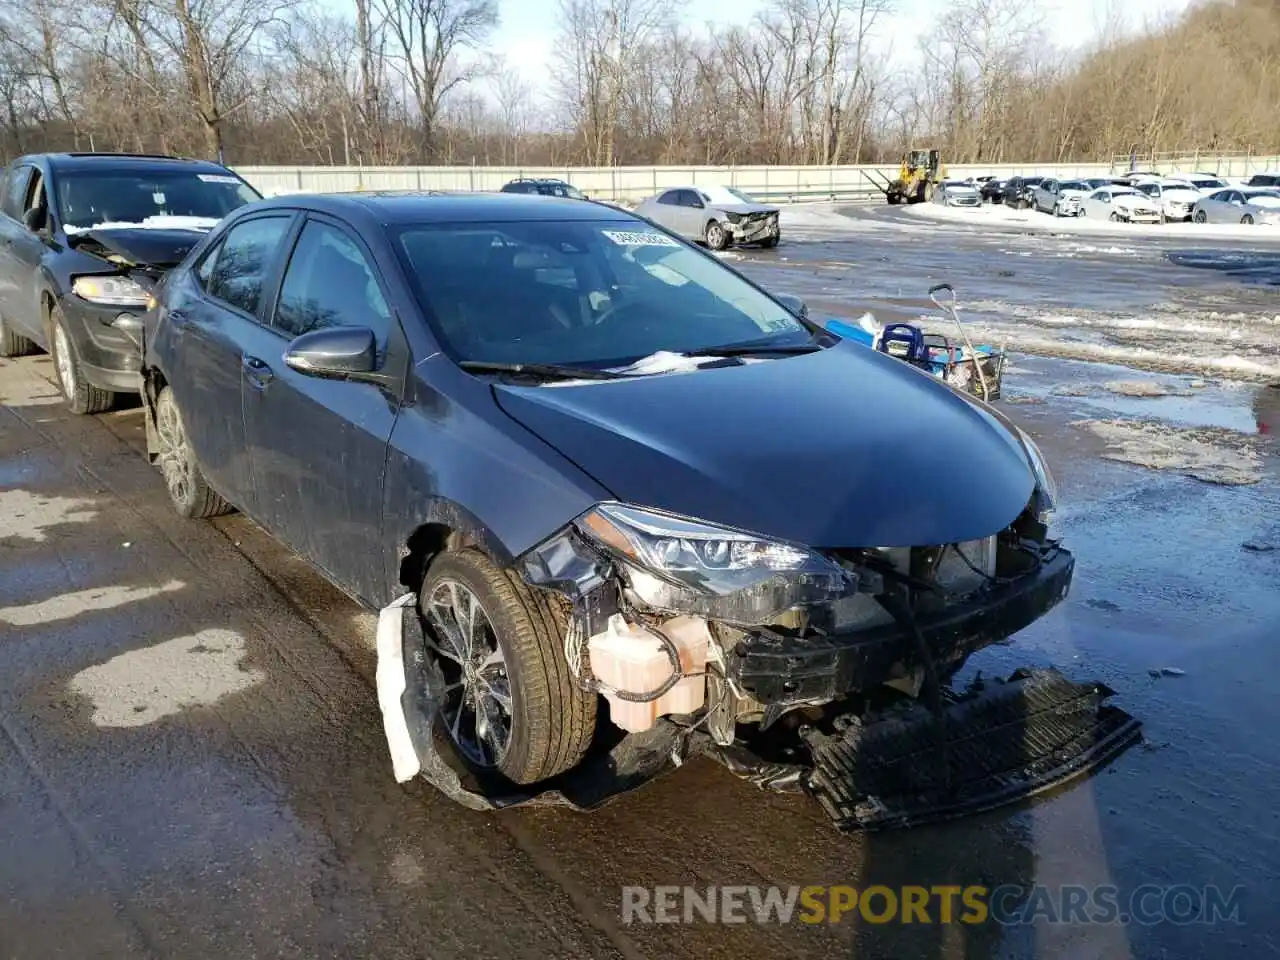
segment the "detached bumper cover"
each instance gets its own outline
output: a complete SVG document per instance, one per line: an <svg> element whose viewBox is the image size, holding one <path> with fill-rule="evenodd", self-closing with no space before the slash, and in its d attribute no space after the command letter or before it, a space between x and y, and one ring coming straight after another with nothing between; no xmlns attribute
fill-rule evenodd
<svg viewBox="0 0 1280 960"><path fill-rule="evenodd" d="M896 624L844 634L796 639L773 633L753 635L733 648L728 663L730 677L763 704L794 702L809 699L828 699L867 689L893 678L898 665L917 666L914 644ZM936 664L958 662L970 653L1004 639L1031 624L1067 597L1074 569L1074 556L1065 549L1055 548L1036 570L1010 583L988 589L975 598L917 622Z"/></svg>

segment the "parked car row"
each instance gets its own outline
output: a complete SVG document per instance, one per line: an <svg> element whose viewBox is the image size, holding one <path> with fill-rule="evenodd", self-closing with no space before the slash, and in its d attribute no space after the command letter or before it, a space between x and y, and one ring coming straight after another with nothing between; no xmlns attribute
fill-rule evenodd
<svg viewBox="0 0 1280 960"><path fill-rule="evenodd" d="M976 178L970 181L955 181L954 193L965 200L939 198L939 203L974 206L970 195L976 195L980 201L1036 211L1057 216L1079 216L1137 223L1162 223L1177 222L1257 224L1280 224L1280 173L1258 173L1241 184L1233 184L1214 174L1204 172L1163 175L1149 171L1132 171L1122 176L1067 179L1038 176L1016 176L1008 179Z"/></svg>
<svg viewBox="0 0 1280 960"><path fill-rule="evenodd" d="M652 206L690 212L669 231L627 211L576 199L500 193L294 194L265 199L219 165L171 158L65 155L19 159L4 174L0 284L6 348L52 345L58 379L74 411L102 410L105 392L141 389L148 451L177 513L195 519L241 510L367 607L392 613L412 599L419 632L390 645L407 676L383 706L388 725L398 709L411 752L442 734L463 762L506 785L539 783L579 765L603 724L643 733L668 714L689 718L723 746L739 743L738 728L801 709L859 710L926 645L929 671L946 680L972 652L1026 627L1067 595L1075 560L1047 531L1057 492L1036 444L996 409L889 355L832 335L796 300L773 294L675 233L709 240L711 217L734 237L776 242L776 217L739 195L697 187L697 205L664 192ZM762 487L759 464L788 464ZM930 444L903 443L927 431Z"/></svg>

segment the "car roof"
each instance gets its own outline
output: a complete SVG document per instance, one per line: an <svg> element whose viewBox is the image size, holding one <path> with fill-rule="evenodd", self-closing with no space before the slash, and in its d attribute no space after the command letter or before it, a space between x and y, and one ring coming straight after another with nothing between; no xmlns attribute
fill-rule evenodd
<svg viewBox="0 0 1280 960"><path fill-rule="evenodd" d="M287 194L250 204L252 210L279 209L305 209L341 217L368 216L383 224L510 222L523 221L631 221L639 219L618 208L594 202L532 194L494 192L449 192L379 191L375 192L312 194Z"/></svg>
<svg viewBox="0 0 1280 960"><path fill-rule="evenodd" d="M91 153L63 152L54 153L30 154L19 159L29 162L45 162L53 169L59 171L106 169L114 171L143 171L167 168L190 170L194 172L227 173L229 168L210 161L170 156L120 153Z"/></svg>

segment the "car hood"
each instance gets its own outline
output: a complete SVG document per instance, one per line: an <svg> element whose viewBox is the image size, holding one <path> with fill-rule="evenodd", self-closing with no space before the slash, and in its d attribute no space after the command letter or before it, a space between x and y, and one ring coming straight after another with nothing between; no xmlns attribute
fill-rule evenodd
<svg viewBox="0 0 1280 960"><path fill-rule="evenodd" d="M1061 190L1059 195L1063 197L1082 199L1089 195L1089 191L1086 191L1072 188Z"/></svg>
<svg viewBox="0 0 1280 960"><path fill-rule="evenodd" d="M69 237L69 244L83 252L92 253L123 266L144 266L160 268L171 268L181 262L187 252L204 238L208 230L192 229L138 227L134 228L98 228L77 232Z"/></svg>
<svg viewBox="0 0 1280 960"><path fill-rule="evenodd" d="M943 188L945 193L951 194L975 196L979 192L978 188L966 185L950 185Z"/></svg>
<svg viewBox="0 0 1280 960"><path fill-rule="evenodd" d="M770 213L777 212L778 207L759 203L740 203L728 204L714 203L709 205L715 209L722 211L742 214L765 213Z"/></svg>
<svg viewBox="0 0 1280 960"><path fill-rule="evenodd" d="M620 500L817 547L877 547L945 544L993 535L1015 520L1031 498L1035 483L1023 445L999 415L904 362L851 342L810 354L737 366L587 384L493 387L498 403L511 417L565 455Z"/></svg>
<svg viewBox="0 0 1280 960"><path fill-rule="evenodd" d="M1143 207L1152 209L1156 209L1157 203L1149 198L1130 195L1121 195L1111 198L1114 204L1126 207Z"/></svg>
<svg viewBox="0 0 1280 960"><path fill-rule="evenodd" d="M1280 208L1280 198L1264 196L1246 197L1246 202L1253 206L1271 209Z"/></svg>

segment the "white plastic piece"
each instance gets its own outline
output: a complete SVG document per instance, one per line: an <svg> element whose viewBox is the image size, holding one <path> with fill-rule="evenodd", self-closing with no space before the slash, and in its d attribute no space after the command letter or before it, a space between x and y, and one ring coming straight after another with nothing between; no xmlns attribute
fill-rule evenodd
<svg viewBox="0 0 1280 960"><path fill-rule="evenodd" d="M588 642L589 663L595 677L612 689L634 694L643 694L661 687L672 675L672 665L662 642L656 634L642 625L629 623L618 613L610 617L607 630L591 636ZM705 701L705 676L686 676L655 700L644 702L626 700L608 692L604 694L610 705L610 716L614 724L630 732L640 732L651 728L658 717L668 714L689 714L699 709ZM704 672L711 638L704 619L684 615L667 621L660 627L678 649L682 674Z"/></svg>
<svg viewBox="0 0 1280 960"><path fill-rule="evenodd" d="M402 696L406 687L406 676L403 655L403 621L402 608L415 601L417 595L410 593L398 598L379 612L376 636L377 657L376 682L379 703L383 717L384 729L392 761L395 779L402 784L420 773L421 765L410 735L402 703Z"/></svg>

